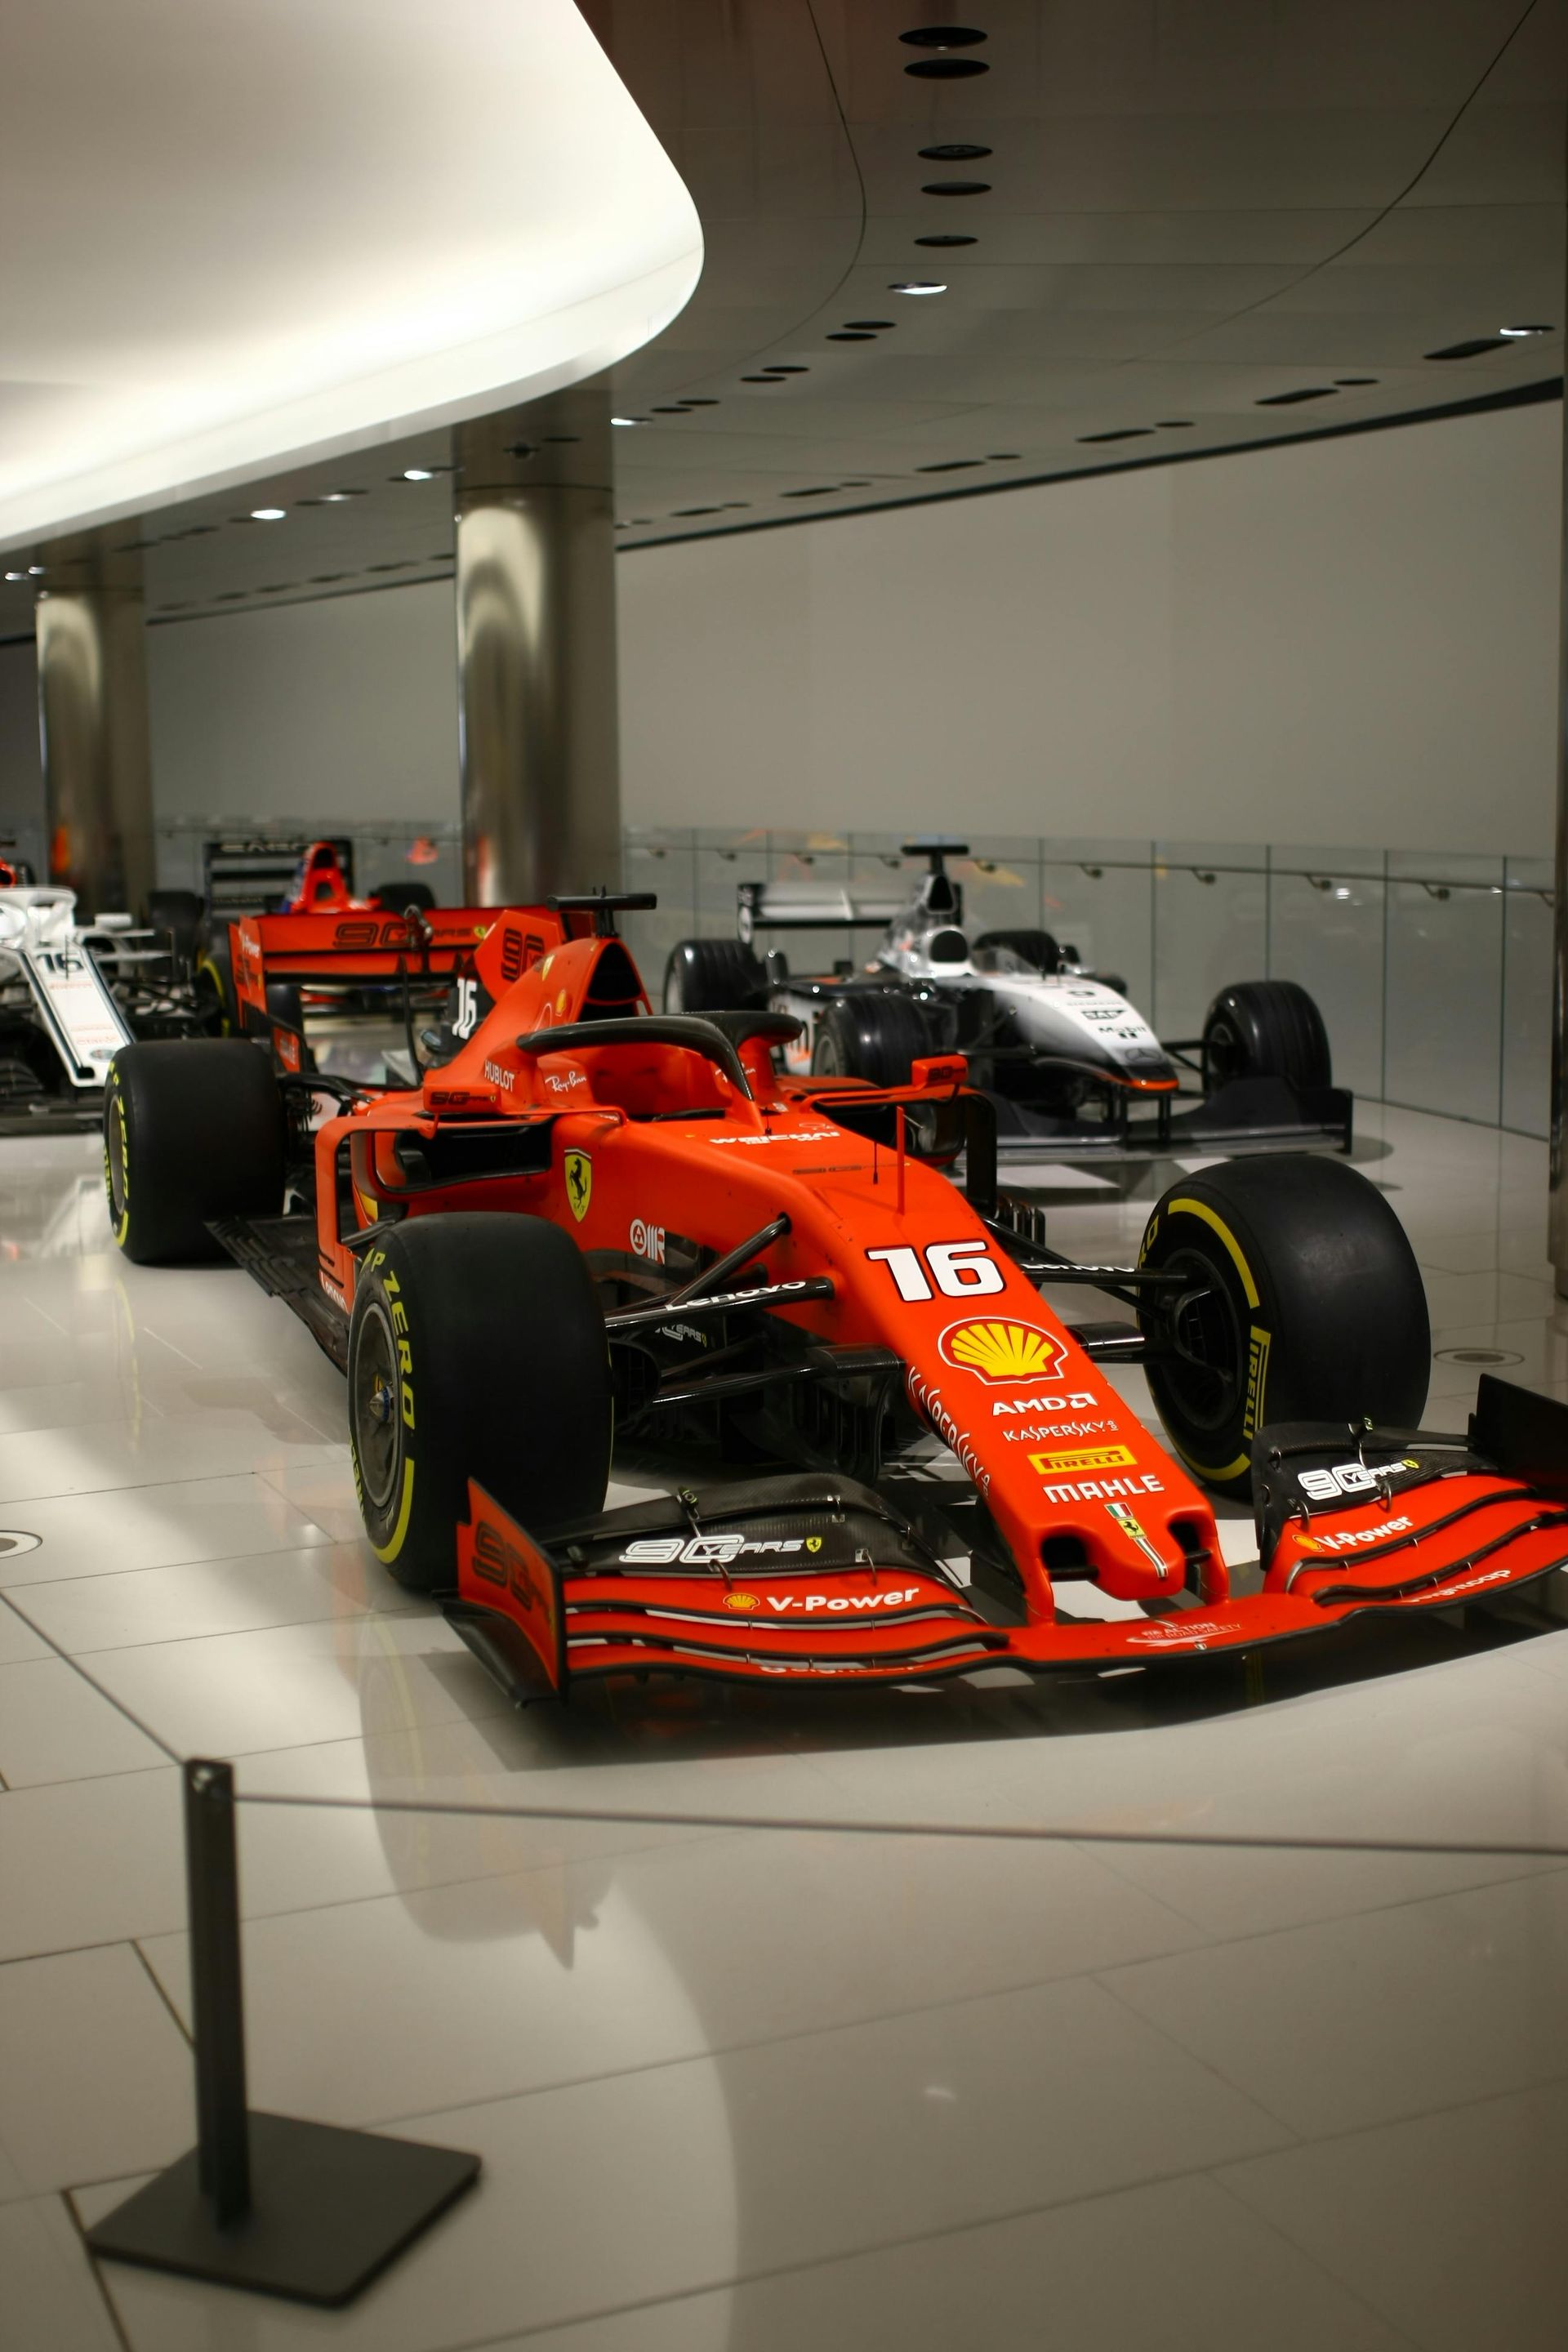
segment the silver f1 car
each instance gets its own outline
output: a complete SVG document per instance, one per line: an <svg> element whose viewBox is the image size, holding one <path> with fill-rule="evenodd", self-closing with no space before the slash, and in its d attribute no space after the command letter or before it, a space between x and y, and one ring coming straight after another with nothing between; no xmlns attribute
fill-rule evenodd
<svg viewBox="0 0 1568 2352"><path fill-rule="evenodd" d="M902 854L925 856L929 868L907 901L881 900L821 887L740 884L737 940L689 939L677 943L666 971L664 1009L690 1013L768 1007L805 1024L799 1041L782 1049L785 1071L902 1086L921 1056L957 1052L968 1056L972 1080L996 1099L1003 1151L1078 1159L1166 1152L1351 1144L1352 1097L1332 1086L1329 1041L1319 1009L1302 987L1287 981L1238 982L1214 999L1199 1038L1162 1042L1128 999L1123 982L1086 970L1075 950L1040 929L995 929L971 940L963 927L963 887L946 867L967 845L942 837L905 843ZM883 928L874 959L858 971L844 962L827 975L793 975L782 952L756 953L761 930Z"/></svg>

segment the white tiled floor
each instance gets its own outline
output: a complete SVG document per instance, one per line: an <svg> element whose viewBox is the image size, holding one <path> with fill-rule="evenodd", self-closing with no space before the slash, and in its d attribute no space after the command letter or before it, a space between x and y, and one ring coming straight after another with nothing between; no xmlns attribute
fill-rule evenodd
<svg viewBox="0 0 1568 2352"><path fill-rule="evenodd" d="M1144 2352L1558 2347L1564 2333L1555 2252L1568 2126L1568 1868L1490 1844L1568 1846L1568 1633L1540 1623L1427 1621L1254 1681L1224 1665L1195 1681L1030 1685L1009 1674L931 1692L638 1690L519 1717L436 1615L392 1584L358 1536L337 1377L297 1324L235 1272L142 1273L109 1251L90 1139L0 1143L0 1526L40 1539L0 1553L0 2337L5 2352L266 2352L329 2342L395 2352L541 2345L567 2352L936 2352L937 2347ZM252 2090L257 2105L476 2148L481 2186L349 2314L327 2315L87 2262L79 2231L192 2137L177 1758L195 1751L234 1757L243 1795L348 1801L247 1806L241 1828ZM1443 1350L1501 1348L1511 1373L1568 1397L1568 1323L1544 1261L1544 1150L1488 1130L1362 1105L1360 1158L1416 1240L1436 1325L1431 1422L1461 1421L1476 1374ZM1061 1843L1025 1844L403 1811L420 1801L701 1816L1057 1825ZM1052 1181L1052 1241L1107 1257L1134 1241L1168 1168L1126 1189ZM1354 1853L1331 1842L1370 1836L1471 1851Z"/></svg>

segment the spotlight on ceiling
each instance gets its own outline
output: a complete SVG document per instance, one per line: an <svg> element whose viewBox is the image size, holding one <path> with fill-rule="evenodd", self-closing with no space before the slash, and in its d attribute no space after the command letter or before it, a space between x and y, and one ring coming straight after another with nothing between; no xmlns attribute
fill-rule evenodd
<svg viewBox="0 0 1568 2352"><path fill-rule="evenodd" d="M267 507L250 510L249 519L260 521L270 522L284 519L287 510L279 507Z"/></svg>
<svg viewBox="0 0 1568 2352"><path fill-rule="evenodd" d="M1537 323L1529 323L1500 327L1498 331L1502 336L1509 339L1523 339L1554 331L1551 325Z"/></svg>
<svg viewBox="0 0 1568 2352"><path fill-rule="evenodd" d="M433 478L432 469L416 467L403 469L401 478L407 481L425 481Z"/></svg>
<svg viewBox="0 0 1568 2352"><path fill-rule="evenodd" d="M609 421L612 426L624 427L628 427L636 425L642 420L633 417L615 415L611 417Z"/></svg>
<svg viewBox="0 0 1568 2352"><path fill-rule="evenodd" d="M26 576L25 572L18 571L7 571L5 574L5 578L7 583L18 583L24 580Z"/></svg>
<svg viewBox="0 0 1568 2352"><path fill-rule="evenodd" d="M321 503L333 503L345 502L363 493L357 490L338 489L322 493Z"/></svg>
<svg viewBox="0 0 1568 2352"><path fill-rule="evenodd" d="M890 282L887 290L908 296L931 296L942 294L948 290L945 283L931 281Z"/></svg>
<svg viewBox="0 0 1568 2352"><path fill-rule="evenodd" d="M34 577L43 576L46 567L40 564L34 564L27 567L27 575Z"/></svg>

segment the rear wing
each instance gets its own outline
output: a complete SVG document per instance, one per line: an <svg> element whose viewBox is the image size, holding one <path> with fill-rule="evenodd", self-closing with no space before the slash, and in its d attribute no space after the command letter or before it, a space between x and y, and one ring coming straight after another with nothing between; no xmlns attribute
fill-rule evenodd
<svg viewBox="0 0 1568 2352"><path fill-rule="evenodd" d="M247 913L288 898L298 867L313 842L301 838L230 836L208 838L203 847L204 895L208 908L218 918ZM351 893L353 887L353 844L348 836L332 838L331 845Z"/></svg>
<svg viewBox="0 0 1568 2352"><path fill-rule="evenodd" d="M877 897L823 883L775 883L757 881L738 884L738 937L748 946L759 929L814 929L828 928L884 929L910 906L909 889L897 896Z"/></svg>

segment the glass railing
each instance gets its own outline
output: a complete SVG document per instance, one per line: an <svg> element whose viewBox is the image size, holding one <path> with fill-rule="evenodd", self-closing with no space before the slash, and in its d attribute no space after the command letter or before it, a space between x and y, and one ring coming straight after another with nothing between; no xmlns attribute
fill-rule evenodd
<svg viewBox="0 0 1568 2352"><path fill-rule="evenodd" d="M1466 856L1435 852L969 835L971 856L956 863L969 931L1043 927L1094 969L1118 978L1163 1036L1194 1036L1214 995L1229 982L1263 977L1295 979L1318 1001L1330 1034L1336 1079L1360 1096L1540 1136L1547 1133L1552 972L1552 871L1548 858ZM657 994L669 950L682 936L731 934L740 881L821 879L883 897L918 877L923 861L900 856L898 834L629 827L625 834L624 887L658 893L658 912L628 919L626 931ZM193 816L158 824L159 881L165 887L201 887L203 842L218 835L349 835L361 887L415 874L450 904L463 894L458 824L281 818L247 829L234 820ZM794 931L784 943L794 969L830 968L836 959L870 954L874 932ZM408 862L416 842L436 851L434 863Z"/></svg>

